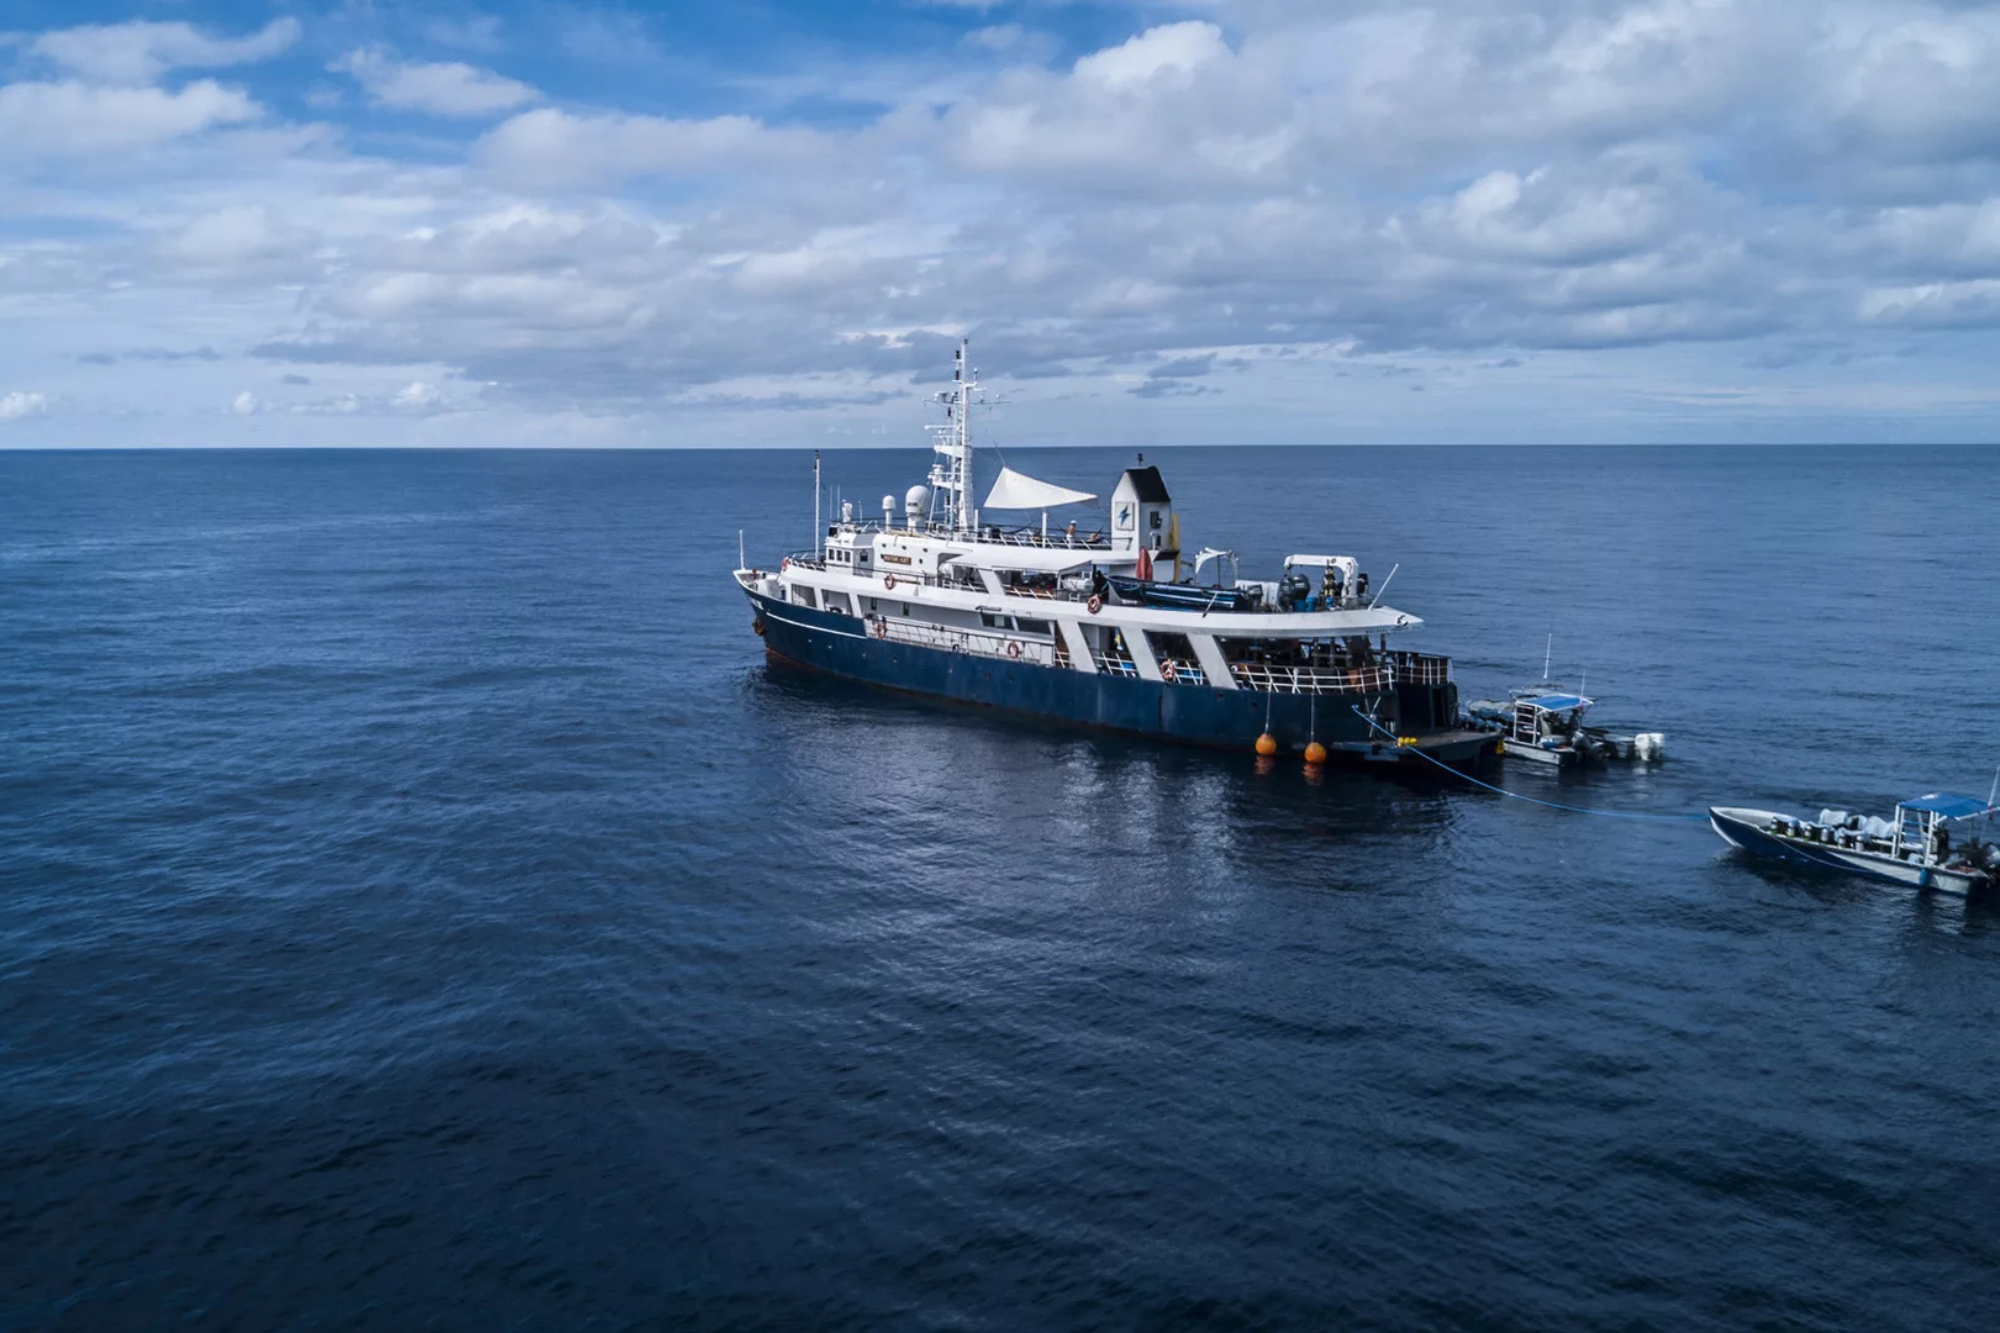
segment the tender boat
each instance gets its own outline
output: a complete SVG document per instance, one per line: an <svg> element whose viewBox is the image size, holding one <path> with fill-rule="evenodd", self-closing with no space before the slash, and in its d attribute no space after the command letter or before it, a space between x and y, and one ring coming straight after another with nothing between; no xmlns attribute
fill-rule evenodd
<svg viewBox="0 0 2000 1333"><path fill-rule="evenodd" d="M1716 832L1730 844L1756 856L1844 871L1903 885L1963 894L1995 882L2000 860L1993 848L1970 837L1955 848L1948 829L1951 823L1991 813L1994 807L1978 798L1934 792L1899 804L1890 820L1827 809L1811 820L1787 814L1748 808L1718 807L1710 809L1710 821Z"/></svg>
<svg viewBox="0 0 2000 1333"><path fill-rule="evenodd" d="M974 508L972 414L982 404L961 343L950 391L937 395L946 420L933 428L930 482L884 500L880 521L856 515L851 502L827 525L815 518L815 547L786 556L775 570L745 566L734 571L771 658L885 687L1051 719L1219 747L1398 762L1421 754L1451 765L1474 765L1496 752L1498 736L1462 726L1449 659L1390 647L1390 638L1419 627L1419 618L1384 604L1352 556L1292 555L1277 579L1243 581L1233 552L1205 548L1183 578L1178 516L1157 466L1127 468L1115 484L1108 516L1050 525L1049 512L1098 498L1002 468L981 508ZM988 515L1039 510L1039 526L1002 526Z"/></svg>
<svg viewBox="0 0 2000 1333"><path fill-rule="evenodd" d="M1665 758L1665 735L1659 732L1624 733L1586 725L1585 717L1596 701L1546 681L1539 684L1512 689L1506 701L1479 700L1465 706L1467 725L1495 730L1505 737L1504 753L1507 758L1565 768L1588 762L1624 761L1659 762Z"/></svg>

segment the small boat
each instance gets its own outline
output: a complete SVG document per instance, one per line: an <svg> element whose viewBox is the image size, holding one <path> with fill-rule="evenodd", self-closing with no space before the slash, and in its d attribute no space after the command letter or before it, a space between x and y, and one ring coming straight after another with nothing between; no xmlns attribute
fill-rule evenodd
<svg viewBox="0 0 2000 1333"><path fill-rule="evenodd" d="M1565 768L1588 762L1617 760L1657 762L1664 758L1664 733L1655 732L1625 733L1585 725L1585 717L1595 700L1545 681L1537 685L1512 689L1506 701L1480 700L1465 706L1466 723L1502 733L1505 757Z"/></svg>
<svg viewBox="0 0 2000 1333"><path fill-rule="evenodd" d="M1733 846L1756 856L1849 872L1892 883L1959 894L1994 883L2000 875L2000 853L1972 837L1954 849L1947 825L1991 812L1995 807L1974 797L1933 792L1898 804L1890 820L1827 809L1811 820L1778 812L1736 807L1711 807L1709 820L1717 833Z"/></svg>

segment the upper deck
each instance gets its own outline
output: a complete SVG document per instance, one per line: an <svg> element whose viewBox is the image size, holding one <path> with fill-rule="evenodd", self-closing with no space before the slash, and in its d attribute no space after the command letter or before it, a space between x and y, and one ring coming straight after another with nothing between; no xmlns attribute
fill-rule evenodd
<svg viewBox="0 0 2000 1333"><path fill-rule="evenodd" d="M982 604L997 598L1045 603L1040 615L1104 618L1107 622L1166 630L1197 626L1211 633L1303 638L1402 631L1419 627L1422 619L1367 598L1352 579L1286 602L1280 581L1234 581L1230 587L1139 578L1099 532L1085 533L987 526L965 535L865 523L839 523L829 529L825 552L802 551L786 556L786 565L836 589L866 591L871 583L902 598L947 605Z"/></svg>

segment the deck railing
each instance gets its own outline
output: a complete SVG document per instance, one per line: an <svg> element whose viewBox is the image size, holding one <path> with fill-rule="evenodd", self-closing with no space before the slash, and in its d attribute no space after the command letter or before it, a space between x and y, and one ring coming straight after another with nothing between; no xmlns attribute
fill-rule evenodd
<svg viewBox="0 0 2000 1333"><path fill-rule="evenodd" d="M1394 672L1396 681L1407 684L1442 685L1450 682L1450 658L1406 651L1396 651L1387 654L1387 660Z"/></svg>
<svg viewBox="0 0 2000 1333"><path fill-rule="evenodd" d="M1386 666L1346 669L1269 665L1258 663L1231 663L1231 673L1241 687L1265 692L1314 694L1379 693L1393 688L1396 679L1394 671Z"/></svg>
<svg viewBox="0 0 2000 1333"><path fill-rule="evenodd" d="M891 642L1044 666L1055 666L1055 649L1050 640L875 617L865 622L871 636Z"/></svg>
<svg viewBox="0 0 2000 1333"><path fill-rule="evenodd" d="M1393 689L1398 682L1436 683L1449 679L1449 660L1417 654L1397 654L1410 661L1348 669L1233 662L1229 669L1239 688L1270 693L1324 695L1381 693ZM935 625L873 616L862 619L868 635L891 642L1048 667L1070 668L1071 658L1061 643L1039 637ZM1159 666L1164 682L1198 687L1212 683L1197 662L1172 658ZM1137 679L1138 668L1128 656L1091 652L1099 673Z"/></svg>

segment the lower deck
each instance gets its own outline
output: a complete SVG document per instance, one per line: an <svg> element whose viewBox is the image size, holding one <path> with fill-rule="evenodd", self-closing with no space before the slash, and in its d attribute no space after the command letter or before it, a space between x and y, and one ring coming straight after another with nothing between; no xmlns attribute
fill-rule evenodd
<svg viewBox="0 0 2000 1333"><path fill-rule="evenodd" d="M1273 691L1067 669L1051 662L914 642L874 632L873 622L749 593L770 653L798 665L901 691L987 706L1043 718L1214 747L1250 751L1264 733L1273 736L1281 752L1301 753L1314 741L1347 757L1396 763L1418 750L1445 763L1476 764L1495 753L1495 736L1458 728L1455 687L1449 682L1379 680L1372 688L1335 694Z"/></svg>

